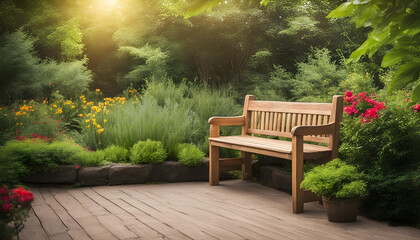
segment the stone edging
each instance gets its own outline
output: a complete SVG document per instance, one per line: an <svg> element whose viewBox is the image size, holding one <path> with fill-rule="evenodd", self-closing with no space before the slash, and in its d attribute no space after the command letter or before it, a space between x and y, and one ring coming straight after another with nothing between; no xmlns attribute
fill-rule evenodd
<svg viewBox="0 0 420 240"><path fill-rule="evenodd" d="M78 183L85 186L112 185L125 184L137 184L151 182L173 182L196 181L208 181L209 173L208 160L203 162L200 166L194 167L188 167L178 162L170 161L166 161L162 163L152 165L146 164L141 165L121 164L117 164L108 166L90 167L79 167L77 170L74 165L58 166L57 170L53 172L40 172L24 177L23 181L27 183L71 184Z"/></svg>

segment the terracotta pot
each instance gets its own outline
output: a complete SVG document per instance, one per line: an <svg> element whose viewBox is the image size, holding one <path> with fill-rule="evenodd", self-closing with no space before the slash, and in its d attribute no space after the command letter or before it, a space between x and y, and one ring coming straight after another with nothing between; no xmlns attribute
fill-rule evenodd
<svg viewBox="0 0 420 240"><path fill-rule="evenodd" d="M323 204L326 210L329 221L334 222L351 222L356 221L360 200L360 196L352 198L333 198L322 196Z"/></svg>

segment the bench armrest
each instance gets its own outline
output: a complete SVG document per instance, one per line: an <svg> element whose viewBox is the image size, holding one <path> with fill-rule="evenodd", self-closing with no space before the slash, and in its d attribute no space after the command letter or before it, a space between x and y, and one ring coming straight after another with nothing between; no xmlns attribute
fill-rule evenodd
<svg viewBox="0 0 420 240"><path fill-rule="evenodd" d="M238 116L236 117L213 117L208 120L208 123L212 125L223 126L227 126L244 125L245 123L245 117L243 116Z"/></svg>
<svg viewBox="0 0 420 240"><path fill-rule="evenodd" d="M315 135L325 135L332 134L334 131L335 127L335 123L333 122L325 125L313 126L296 126L291 130L291 134L295 136Z"/></svg>

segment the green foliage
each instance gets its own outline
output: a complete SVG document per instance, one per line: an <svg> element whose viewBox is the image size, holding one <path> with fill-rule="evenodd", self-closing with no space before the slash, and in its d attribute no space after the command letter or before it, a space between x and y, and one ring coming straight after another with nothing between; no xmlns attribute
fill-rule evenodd
<svg viewBox="0 0 420 240"><path fill-rule="evenodd" d="M33 44L33 40L27 37L26 34L19 30L13 33L1 35L0 40L0 66L0 98L1 102L7 102L9 99L14 100L25 97L38 96L43 96L43 88L46 84L46 79L38 78L38 68L40 60L34 55Z"/></svg>
<svg viewBox="0 0 420 240"><path fill-rule="evenodd" d="M21 177L28 173L28 169L23 163L19 161L15 161L15 157L10 155L9 156L7 151L3 151L5 147L0 147L0 173L1 171L0 178L0 184L1 186L5 185L11 187L13 187L17 186L20 182Z"/></svg>
<svg viewBox="0 0 420 240"><path fill-rule="evenodd" d="M284 101L289 99L293 97L292 96L291 91L293 87L293 78L292 74L286 71L283 67L274 65L274 70L270 74L269 80L267 82L263 82L256 87L254 94L256 99L259 100Z"/></svg>
<svg viewBox="0 0 420 240"><path fill-rule="evenodd" d="M194 167L192 166L197 166L201 165L203 161L204 153L194 145L192 144L181 144L179 147L179 151L177 155L178 161L187 166Z"/></svg>
<svg viewBox="0 0 420 240"><path fill-rule="evenodd" d="M420 64L420 51L417 46L420 46L420 23L418 19L420 12L419 1L405 0L396 2L388 1L359 1L353 0L342 4L328 15L328 17L350 17L357 27L369 27L372 29L364 43L351 54L348 61L357 61L364 55L369 55L371 58L381 47L392 44L392 48L383 58L382 63L382 67L387 67L398 64L403 63L397 71L389 87L389 91L400 89L410 83L415 82L416 84L413 90L413 94L411 98L412 104L420 100L420 84L419 80Z"/></svg>
<svg viewBox="0 0 420 240"><path fill-rule="evenodd" d="M365 92L370 93L376 92L374 81L372 74L369 74L362 65L358 64L353 64L349 66L348 67L348 74L345 78L344 80L339 83L340 88L344 91L350 91L354 92L359 93Z"/></svg>
<svg viewBox="0 0 420 240"><path fill-rule="evenodd" d="M137 164L155 164L163 162L167 157L167 153L164 148L162 142L157 141L153 141L149 139L145 140L147 141L139 141L131 148L130 153L130 159L132 163Z"/></svg>
<svg viewBox="0 0 420 240"><path fill-rule="evenodd" d="M111 145L103 150L105 156L105 161L113 162L117 163L122 162L129 162L129 150L126 149L126 148L119 146Z"/></svg>
<svg viewBox="0 0 420 240"><path fill-rule="evenodd" d="M146 44L146 45L140 48L128 46L119 47L119 51L128 53L129 55L133 57L136 62L132 70L124 76L127 86L132 83L136 88L142 85L146 79L164 79L166 76L166 63L168 56L166 53L159 48L154 48Z"/></svg>
<svg viewBox="0 0 420 240"><path fill-rule="evenodd" d="M295 77L294 86L292 90L295 100L303 102L330 102L332 95L338 92L338 85L347 76L347 71L341 66L336 64L335 62L331 60L330 51L324 48L325 49L315 49L312 54L308 56L308 63L302 62L298 63L298 72Z"/></svg>
<svg viewBox="0 0 420 240"><path fill-rule="evenodd" d="M104 164L104 153L98 152L90 152L86 150L72 141L57 141L50 144L44 141L33 139L32 140L7 142L5 145L0 147L0 159L2 170L1 182L4 182L10 185L16 185L25 174L41 171L45 172L52 171L59 165L77 164L83 166L99 166Z"/></svg>
<svg viewBox="0 0 420 240"><path fill-rule="evenodd" d="M87 60L59 63L52 61L47 61L41 62L41 59L35 55L33 48L33 40L28 37L25 33L20 30L10 34L3 34L0 38L0 54L2 57L0 60L0 89L1 96L0 101L3 102L13 101L19 99L40 98L49 97L52 91L59 91L68 98L73 97L82 92L87 91L88 86L91 81L92 75L85 65Z"/></svg>
<svg viewBox="0 0 420 240"><path fill-rule="evenodd" d="M56 47L61 54L62 60L67 61L75 60L78 57L83 53L84 44L82 42L82 34L79 28L79 25L76 19L72 19L68 21L57 27L52 33L47 36L47 40L50 46Z"/></svg>
<svg viewBox="0 0 420 240"><path fill-rule="evenodd" d="M305 177L301 184L301 188L309 190L319 196L324 196L336 198L349 198L363 194L366 190L366 183L362 179L363 175L356 170L356 167L348 165L339 159L335 159L325 164L315 167L312 170L305 174Z"/></svg>
<svg viewBox="0 0 420 240"><path fill-rule="evenodd" d="M340 154L341 158L365 171L369 194L364 205L365 212L371 217L382 220L387 220L393 223L420 223L420 205L418 201L420 190L420 164L418 160L420 153L420 118L414 110L409 108L411 105L405 103L406 93L398 93L397 95L385 96L386 108L377 120L362 125L359 118L345 118L340 134L342 143L340 147Z"/></svg>
<svg viewBox="0 0 420 240"><path fill-rule="evenodd" d="M103 133L103 146L105 147L113 144L127 148L131 147L140 140L144 141L148 139L162 142L166 150L171 158L175 158L175 154L177 145L190 139L193 135L196 128L196 116L188 109L178 104L169 102L161 108L153 97L144 97L141 103L132 100L127 102L120 107L111 109L108 115L108 127Z"/></svg>
<svg viewBox="0 0 420 240"><path fill-rule="evenodd" d="M92 81L92 74L90 70L86 67L87 63L87 58L82 60L76 60L69 62L63 62L59 63L54 61L44 62L40 67L41 72L40 74L40 78L46 79L50 85L50 86L45 85L44 88L48 88L52 92L58 92L66 98L68 99L75 98L88 91L89 85Z"/></svg>

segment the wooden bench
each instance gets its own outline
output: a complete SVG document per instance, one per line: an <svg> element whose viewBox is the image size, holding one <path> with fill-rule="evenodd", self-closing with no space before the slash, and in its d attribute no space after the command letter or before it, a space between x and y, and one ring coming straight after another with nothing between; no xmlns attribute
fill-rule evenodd
<svg viewBox="0 0 420 240"><path fill-rule="evenodd" d="M210 160L209 181L210 185L219 185L219 171L228 171L238 169L242 170L242 179L246 180L251 178L251 154L254 153L292 160L292 189L293 213L301 213L305 202L317 201L318 197L309 191L304 191L300 188L300 184L303 179L303 167L304 159L323 159L330 160L338 157L339 132L343 111L343 96L334 96L331 103L305 103L266 101L255 101L252 95L245 96L243 115L235 117L213 117L209 119L210 129L209 145L210 149ZM219 158L219 147L229 148L242 151L242 158ZM220 126L236 126L242 126L242 134L237 136L220 136ZM291 138L292 142L288 141L257 137L262 135ZM307 143L303 141L328 144L324 146Z"/></svg>

